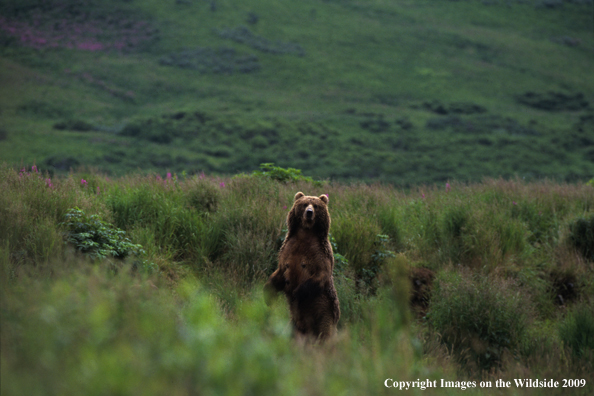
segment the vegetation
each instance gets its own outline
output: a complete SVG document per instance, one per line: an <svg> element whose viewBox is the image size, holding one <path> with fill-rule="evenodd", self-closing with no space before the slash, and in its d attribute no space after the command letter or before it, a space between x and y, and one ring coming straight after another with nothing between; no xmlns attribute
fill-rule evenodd
<svg viewBox="0 0 594 396"><path fill-rule="evenodd" d="M318 187L322 185L322 183L318 181L314 181L311 177L301 175L301 170L293 168L286 169L276 166L272 163L265 163L260 165L260 170L254 171L252 172L252 176L256 177L267 178L283 182L296 182L301 181L310 182Z"/></svg>
<svg viewBox="0 0 594 396"><path fill-rule="evenodd" d="M105 222L99 219L97 215L87 216L81 209L75 208L69 211L65 216L66 222L58 224L66 229L66 241L71 243L80 251L89 254L91 257L104 258L111 256L118 258L124 258L131 253L137 255L143 253L140 245L133 244L125 236L125 232L116 228Z"/></svg>
<svg viewBox="0 0 594 396"><path fill-rule="evenodd" d="M393 394L386 381L409 381L415 393L445 395L501 393L494 381L512 381L511 395L566 395L568 388L518 388L513 379L572 380L570 394L594 394L594 104L592 0L312 1L3 0L0 4L0 157L5 163L0 166L0 393L9 395L82 394L202 395L221 394ZM332 220L330 239L335 258L334 279L342 310L337 339L324 345L298 345L292 338L285 301L266 307L260 291L274 267L286 230L285 219L296 191L329 196ZM435 381L439 385L422 390L416 381ZM442 379L455 385L443 388Z"/></svg>
<svg viewBox="0 0 594 396"><path fill-rule="evenodd" d="M494 381L521 378L586 379L586 386L571 389L572 394L592 394L594 366L592 312L594 308L594 261L573 240L586 229L573 224L594 214L594 190L591 185L492 179L476 184L448 183L403 191L387 185L327 183L319 186L307 181L282 182L271 178L242 175L230 178L202 175L130 175L117 179L92 171L51 178L34 167L17 172L5 164L0 170L1 368L3 394L55 394L69 392L96 394L297 394L306 393L387 394L395 391L384 386L385 380L476 381L476 394L498 393ZM336 256L335 281L342 309L338 338L327 345L299 346L292 340L286 303L281 299L272 307L265 307L260 288L275 267L287 211L297 190L330 196L332 245ZM128 253L143 248L141 267L133 254L95 254L96 250L79 249L93 241L91 229ZM409 290L416 290L423 274L434 273L422 305ZM567 388L522 388L521 394L567 394ZM460 387L424 389L429 394L460 394ZM493 389L479 388L480 381L491 381Z"/></svg>
<svg viewBox="0 0 594 396"><path fill-rule="evenodd" d="M547 177L560 181L585 181L594 177L592 48L594 44L591 0L504 1L500 0L418 1L302 1L293 3L264 0L239 3L227 1L5 0L0 6L0 157L10 164L35 163L43 170L61 174L84 165L114 176L142 169L146 172L231 175L250 172L264 162L299 169L316 179L381 181L406 186L455 180L480 182L484 176L536 180Z"/></svg>

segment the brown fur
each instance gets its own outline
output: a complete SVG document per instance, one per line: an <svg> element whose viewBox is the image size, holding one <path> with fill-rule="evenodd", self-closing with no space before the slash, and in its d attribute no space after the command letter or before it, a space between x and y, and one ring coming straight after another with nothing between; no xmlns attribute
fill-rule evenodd
<svg viewBox="0 0 594 396"><path fill-rule="evenodd" d="M278 269L272 274L264 287L265 298L268 305L276 292L284 292L288 300L293 326L298 336L312 337L323 340L336 334L336 326L340 316L339 303L332 276L334 264L333 253L328 237L330 225L330 217L327 206L329 199L325 194L319 197L305 196L302 192L298 192L295 197L293 206L287 217L288 232L280 250Z"/></svg>

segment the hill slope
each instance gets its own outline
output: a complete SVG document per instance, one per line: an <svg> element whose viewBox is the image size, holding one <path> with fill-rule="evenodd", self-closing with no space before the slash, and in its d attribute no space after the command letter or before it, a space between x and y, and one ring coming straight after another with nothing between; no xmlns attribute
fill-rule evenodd
<svg viewBox="0 0 594 396"><path fill-rule="evenodd" d="M0 157L13 164L36 162L42 168L60 172L83 164L118 174L140 168L144 170L230 173L254 170L262 161L300 168L316 177L377 179L406 185L451 179L476 180L484 176L552 177L565 180L588 179L594 176L594 75L592 1L368 1L253 1L237 3L229 1L26 1L10 0L0 6Z"/></svg>

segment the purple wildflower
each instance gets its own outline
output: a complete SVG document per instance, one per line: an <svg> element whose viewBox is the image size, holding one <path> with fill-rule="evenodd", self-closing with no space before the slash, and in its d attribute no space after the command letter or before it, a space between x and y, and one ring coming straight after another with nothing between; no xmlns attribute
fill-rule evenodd
<svg viewBox="0 0 594 396"><path fill-rule="evenodd" d="M50 178L47 178L46 181L46 185L51 188L53 188L53 185Z"/></svg>
<svg viewBox="0 0 594 396"><path fill-rule="evenodd" d="M100 195L100 188L101 187L97 186L97 195Z"/></svg>
<svg viewBox="0 0 594 396"><path fill-rule="evenodd" d="M35 164L34 166L33 164L32 168L32 172L38 173L38 170Z"/></svg>
<svg viewBox="0 0 594 396"><path fill-rule="evenodd" d="M88 183L85 179L81 179L81 185L85 187L89 184Z"/></svg>
<svg viewBox="0 0 594 396"><path fill-rule="evenodd" d="M220 185L220 187L224 188L225 187L225 183L223 182L221 182Z"/></svg>
<svg viewBox="0 0 594 396"><path fill-rule="evenodd" d="M168 172L166 177L168 181L169 180L173 177L172 176L171 172Z"/></svg>
<svg viewBox="0 0 594 396"><path fill-rule="evenodd" d="M449 192L451 189L451 187L449 183L446 183L445 190L446 188L446 192Z"/></svg>
<svg viewBox="0 0 594 396"><path fill-rule="evenodd" d="M287 208L286 204L285 206L284 204L283 209L286 210Z"/></svg>

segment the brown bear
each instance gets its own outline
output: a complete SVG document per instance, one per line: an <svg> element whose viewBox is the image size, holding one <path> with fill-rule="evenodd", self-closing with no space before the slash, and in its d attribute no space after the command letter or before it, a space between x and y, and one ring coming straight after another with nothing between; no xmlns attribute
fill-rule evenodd
<svg viewBox="0 0 594 396"><path fill-rule="evenodd" d="M288 232L280 249L278 259L278 268L270 277L264 287L264 296L268 306L275 294L282 291L286 295L290 310L292 323L297 336L322 340L332 337L336 332L336 326L340 316L339 302L333 280L333 271L334 263L333 252L328 237L330 225L330 217L327 206L330 199L325 194L319 197L305 196L301 191L294 196L294 203L287 217Z"/></svg>

